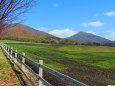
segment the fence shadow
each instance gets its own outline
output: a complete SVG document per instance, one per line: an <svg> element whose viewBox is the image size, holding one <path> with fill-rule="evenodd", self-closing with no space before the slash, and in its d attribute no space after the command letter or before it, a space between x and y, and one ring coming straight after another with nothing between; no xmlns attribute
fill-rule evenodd
<svg viewBox="0 0 115 86"><path fill-rule="evenodd" d="M22 78L22 73L16 69L16 68L12 62L5 53L4 54L6 58L8 63L10 64L12 69L17 77L21 85L22 86L27 86L27 84L23 77ZM4 51L3 50L3 52L4 52Z"/></svg>

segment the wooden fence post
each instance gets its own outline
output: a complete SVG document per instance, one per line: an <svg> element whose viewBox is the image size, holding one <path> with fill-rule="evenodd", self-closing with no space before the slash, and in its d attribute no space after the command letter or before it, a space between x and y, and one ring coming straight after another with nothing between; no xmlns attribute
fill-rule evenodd
<svg viewBox="0 0 115 86"><path fill-rule="evenodd" d="M11 52L10 51L11 57L13 60L12 55L13 51L12 50L14 48L11 48Z"/></svg>
<svg viewBox="0 0 115 86"><path fill-rule="evenodd" d="M17 58L16 60L17 56L17 50L15 50L15 63L17 63Z"/></svg>
<svg viewBox="0 0 115 86"><path fill-rule="evenodd" d="M9 46L7 51L8 53L8 57L9 55Z"/></svg>
<svg viewBox="0 0 115 86"><path fill-rule="evenodd" d="M25 59L26 58L22 57L22 61L25 65ZM23 64L22 65L22 70L25 71L25 68ZM25 56L25 53L23 53L23 56Z"/></svg>
<svg viewBox="0 0 115 86"><path fill-rule="evenodd" d="M43 77L43 70L40 66L39 68L39 75L42 79ZM39 60L39 64L43 65L43 60ZM39 80L39 86L42 86L42 82L43 81Z"/></svg>

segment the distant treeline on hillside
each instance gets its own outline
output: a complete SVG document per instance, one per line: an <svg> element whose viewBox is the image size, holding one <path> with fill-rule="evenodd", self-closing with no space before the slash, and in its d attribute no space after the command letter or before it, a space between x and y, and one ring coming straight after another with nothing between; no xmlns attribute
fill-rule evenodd
<svg viewBox="0 0 115 86"><path fill-rule="evenodd" d="M87 45L94 46L92 45L99 46L108 46L115 47L115 43L103 43L89 42L82 42L70 40L65 39L53 38L44 38L46 39L40 38L35 39L37 38L35 38L31 39L33 38L20 37L16 38L18 37L8 37L4 38L0 38L3 40L13 40L26 42L30 42L41 43L45 43L58 44L72 45Z"/></svg>

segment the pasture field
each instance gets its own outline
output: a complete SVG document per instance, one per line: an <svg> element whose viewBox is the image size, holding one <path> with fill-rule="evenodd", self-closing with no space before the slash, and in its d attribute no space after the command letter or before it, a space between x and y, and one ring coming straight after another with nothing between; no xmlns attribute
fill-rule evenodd
<svg viewBox="0 0 115 86"><path fill-rule="evenodd" d="M101 46L95 46L77 45L71 45L53 44L35 43L28 42L24 42L5 40L0 40L0 42L7 44L8 46L13 48L15 50L17 49L19 53L25 52L27 57L37 62L41 59L44 60L44 65L45 65L55 70L57 70L70 76L87 84L91 86L104 86L110 84L111 84L115 85L115 47Z"/></svg>

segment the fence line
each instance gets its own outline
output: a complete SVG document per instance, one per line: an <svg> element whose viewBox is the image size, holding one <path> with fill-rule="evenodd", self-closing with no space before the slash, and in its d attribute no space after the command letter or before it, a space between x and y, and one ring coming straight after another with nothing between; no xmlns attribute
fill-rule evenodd
<svg viewBox="0 0 115 86"><path fill-rule="evenodd" d="M25 66L29 71L30 72L31 72L36 79L39 80L39 86L42 86L42 83L46 85L47 86L53 86L51 84L44 79L43 78L43 70L44 70L53 75L59 78L60 79L65 81L73 86L89 86L85 84L70 77L54 70L52 70L52 69L45 66L43 64L42 60L39 60L39 63L37 63L31 60L25 56L25 53L23 53L23 55L17 52L17 50L15 51L12 49L6 46L5 44L1 43L0 44L2 47L2 48L5 52L10 58L15 65L19 68L29 81L32 85L32 86L36 86L34 82L30 79L24 71ZM39 74L35 73L35 71L31 69L28 65L25 64L25 59L27 61L38 68L39 66ZM18 61L21 65L22 63L22 68L18 66L16 62ZM19 55L21 57L21 61L17 56ZM12 54L15 53L15 55ZM14 61L13 59L14 57Z"/></svg>
<svg viewBox="0 0 115 86"><path fill-rule="evenodd" d="M12 61L19 69L21 72L22 70L22 72L29 81L30 82L32 86L35 86L34 82L30 79L26 73L21 69L19 65L16 64L12 58L11 54L10 56L8 52L10 51L9 50L9 48L7 52L3 47L2 47L3 48L5 52L9 57Z"/></svg>

